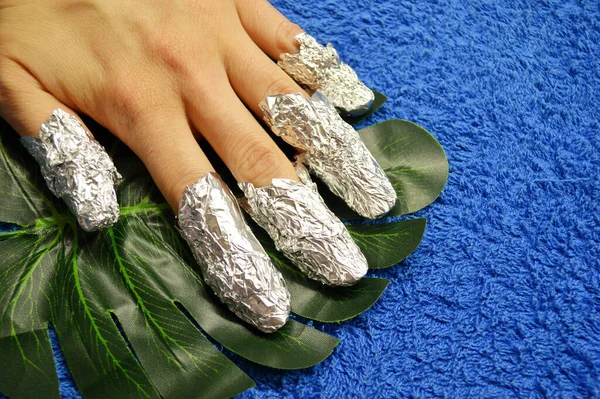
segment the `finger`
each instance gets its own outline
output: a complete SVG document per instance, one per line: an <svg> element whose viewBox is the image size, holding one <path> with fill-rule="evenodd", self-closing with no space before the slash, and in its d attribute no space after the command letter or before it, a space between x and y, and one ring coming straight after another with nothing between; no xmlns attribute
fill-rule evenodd
<svg viewBox="0 0 600 399"><path fill-rule="evenodd" d="M299 180L291 163L266 132L246 108L237 96L227 80L227 76L223 75L213 86L212 90L220 95L210 97L198 95L200 85L189 84L189 92L185 94L189 116L195 126L199 130L230 170L237 181L243 181L250 182L259 188L270 184L273 178L285 178Z"/></svg>
<svg viewBox="0 0 600 399"><path fill-rule="evenodd" d="M295 80L304 86L322 92L339 112L353 116L357 116L368 112L374 100L374 94L358 77L352 68L339 60L337 53L331 45L324 47L317 43L315 39L307 35L297 36L303 33L302 29L288 20L266 0L237 0L236 5L239 17L247 33L258 46L268 55L279 62L279 66Z"/></svg>
<svg viewBox="0 0 600 399"><path fill-rule="evenodd" d="M225 184L214 171L212 166L196 142L182 109L181 115L157 117L149 124L140 124L137 129L147 135L148 139L133 147L147 167L157 185L178 216L178 224L182 235L190 247L195 258L201 268L204 279L221 301L225 304L240 318L266 332L272 332L286 323L290 310L290 297L282 277L270 260L246 223L234 197Z"/></svg>
<svg viewBox="0 0 600 399"><path fill-rule="evenodd" d="M205 281L228 307L241 318L265 332L272 332L284 325L288 319L290 311L290 296L282 276L275 267L246 223L236 199L222 180L215 174L209 173L187 188L182 198L178 215L178 222L180 231L192 250L195 258L200 265Z"/></svg>
<svg viewBox="0 0 600 399"><path fill-rule="evenodd" d="M333 193L343 198L347 204L361 216L372 218L383 216L393 207L396 201L396 193L384 171L373 157L355 129L343 120L332 105L318 90L310 99L305 98L297 93L293 94L272 96L260 105L265 109L265 120L274 132L285 140L305 150L296 158L302 162L329 187Z"/></svg>
<svg viewBox="0 0 600 399"><path fill-rule="evenodd" d="M196 182L209 172L214 172L214 168L196 141L186 118L184 110L180 108L178 112L173 109L168 113L164 114L148 113L144 116L137 119L137 123L130 126L128 145L142 160L157 186L174 211L178 211L179 201L187 186ZM117 132L117 136L125 136L124 132Z"/></svg>
<svg viewBox="0 0 600 399"><path fill-rule="evenodd" d="M296 53L300 49L294 37L304 31L297 25L291 22L266 0L236 0L236 7L243 26L248 34L252 39L267 55L276 60L280 60L280 55L284 53Z"/></svg>
<svg viewBox="0 0 600 399"><path fill-rule="evenodd" d="M250 38L246 38L243 45L237 47L228 51L225 60L227 67L228 75L231 85L241 100L260 118L262 118L262 112L259 107L259 103L264 100L267 96L279 94L302 93L305 97L309 97L307 93L291 78L271 60L254 44Z"/></svg>
<svg viewBox="0 0 600 399"><path fill-rule="evenodd" d="M245 196L241 201L242 205L256 222L265 229L273 240L277 249L287 257L309 277L327 285L342 286L352 285L362 278L368 271L367 261L343 224L327 207L311 180L306 169L299 164L297 171L302 181L281 180L269 187L257 188L248 183L239 184Z"/></svg>
<svg viewBox="0 0 600 399"><path fill-rule="evenodd" d="M38 136L41 124L47 120L54 109L60 108L72 115L76 115L75 110L58 100L52 95L44 90L37 80L19 65L11 60L3 59L0 62L0 114L15 130L21 137L28 136Z"/></svg>
<svg viewBox="0 0 600 399"><path fill-rule="evenodd" d="M0 109L3 116L23 138L22 143L41 166L42 175L53 194L63 199L76 217L79 224L86 232L108 227L115 223L120 215L114 185L120 177L111 159L104 149L92 138L90 133L72 110L49 93L43 90L37 80L18 64L4 59L0 68L3 75L0 81Z"/></svg>

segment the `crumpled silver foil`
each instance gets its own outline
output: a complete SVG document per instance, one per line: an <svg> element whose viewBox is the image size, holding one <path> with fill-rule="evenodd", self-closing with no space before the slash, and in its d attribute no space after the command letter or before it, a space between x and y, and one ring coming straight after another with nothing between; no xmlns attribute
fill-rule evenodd
<svg viewBox="0 0 600 399"><path fill-rule="evenodd" d="M290 311L290 295L284 280L246 223L236 200L228 188L217 174L208 173L196 183L187 187L179 203L178 222L180 232L192 250L194 256L201 268L205 282L211 287L219 299L240 318L265 332L272 332L283 326L288 319Z"/></svg>
<svg viewBox="0 0 600 399"><path fill-rule="evenodd" d="M306 33L301 33L295 37L301 47L297 54L286 53L282 54L278 65L297 82L313 91L318 89L328 98L332 105L343 113L353 116L364 114L369 110L374 99L374 93L360 81L357 75L351 67L341 61L335 49L329 44L325 47L321 46L314 38Z"/></svg>
<svg viewBox="0 0 600 399"><path fill-rule="evenodd" d="M108 154L75 117L60 109L55 109L50 118L41 125L38 137L22 137L22 143L41 166L41 172L49 188L54 195L64 200L77 219L80 226L86 231L92 231L109 227L117 221L120 213L114 186L121 178Z"/></svg>
<svg viewBox="0 0 600 399"><path fill-rule="evenodd" d="M247 182L238 184L246 196L240 202L244 208L259 225L264 228L273 240L277 249L287 257L302 271L309 277L327 285L346 286L354 284L367 273L368 267L366 259L341 221L328 209L318 192L316 186L311 180L307 170L301 165L297 165L296 170L302 182L281 178L273 179L271 185L259 188Z"/></svg>
<svg viewBox="0 0 600 399"><path fill-rule="evenodd" d="M333 193L344 199L348 206L361 215L368 218L374 218L384 215L394 206L396 199L395 190L382 169L370 153L353 127L345 122L322 94L316 91L310 99L304 98L300 93L270 96L261 102L260 107L263 111L265 120L275 133L300 151L297 160L308 166L309 170L325 182Z"/></svg>

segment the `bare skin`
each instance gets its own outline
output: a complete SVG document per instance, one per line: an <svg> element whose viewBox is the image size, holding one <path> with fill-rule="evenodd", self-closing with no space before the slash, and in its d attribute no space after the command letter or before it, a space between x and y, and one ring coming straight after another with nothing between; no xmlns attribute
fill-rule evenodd
<svg viewBox="0 0 600 399"><path fill-rule="evenodd" d="M248 110L260 115L258 103L268 95L301 91L300 87L273 62L282 53L295 51L294 37L303 30L290 22L265 0L0 0L0 114L22 136L36 136L40 126L55 108L62 108L72 114L86 114L110 130L142 159L156 183L174 210L186 186L195 182L213 168L196 141L201 135L207 140L239 181L248 181L257 186L266 186L276 177L298 179L292 165Z"/></svg>

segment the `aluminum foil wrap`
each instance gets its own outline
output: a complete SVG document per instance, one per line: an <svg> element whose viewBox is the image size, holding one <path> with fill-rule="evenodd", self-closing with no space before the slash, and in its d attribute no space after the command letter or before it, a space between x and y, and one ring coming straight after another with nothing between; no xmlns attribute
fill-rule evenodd
<svg viewBox="0 0 600 399"><path fill-rule="evenodd" d="M92 231L108 227L115 223L119 216L119 207L114 186L121 178L112 160L103 148L82 125L78 119L61 109L55 109L50 118L41 125L38 137L22 137L22 143L41 166L42 175L52 193L63 200L75 215L80 226L86 231Z"/></svg>
<svg viewBox="0 0 600 399"><path fill-rule="evenodd" d="M324 96L317 91L310 99L304 98L300 93L270 96L261 102L260 106L264 114L264 118L274 132L300 151L297 160L308 166L309 170L325 182L333 193L344 199L347 204L360 215L369 218L374 218L384 215L394 206L396 199L395 190L382 169L370 153L353 127L345 122L337 113Z"/></svg>
<svg viewBox="0 0 600 399"><path fill-rule="evenodd" d="M281 178L272 180L272 184L266 187L256 188L250 183L238 183L245 195L241 202L243 207L260 226L264 228L273 240L277 249L287 257L302 271L309 277L327 285L344 286L352 285L362 278L368 271L367 261L343 224L327 207L318 192L316 186L311 180L306 169L300 165L296 168L302 182Z"/></svg>
<svg viewBox="0 0 600 399"><path fill-rule="evenodd" d="M305 33L295 36L301 48L297 54L285 53L281 55L281 59L278 63L281 68L300 84L313 91L320 90L340 112L354 116L363 114L369 110L374 99L374 93L360 81L357 75L351 67L341 61L335 49L329 44L325 47L321 46L313 37Z"/></svg>
<svg viewBox="0 0 600 399"><path fill-rule="evenodd" d="M179 203L178 223L181 234L191 248L195 258L201 268L205 282L210 286L219 299L235 313L238 317L265 332L272 332L283 326L288 319L290 311L290 296L282 276L272 263L270 259L246 223L236 200L220 177L213 173L208 173L196 183L187 187Z"/></svg>

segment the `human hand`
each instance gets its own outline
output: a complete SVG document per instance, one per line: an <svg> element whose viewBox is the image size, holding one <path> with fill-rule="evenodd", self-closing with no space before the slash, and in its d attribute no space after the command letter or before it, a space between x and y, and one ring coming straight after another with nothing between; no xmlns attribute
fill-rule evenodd
<svg viewBox="0 0 600 399"><path fill-rule="evenodd" d="M314 225L327 232L323 238L337 255L327 269L342 285L354 282L366 273L366 262L339 221L326 208L308 181L301 182L293 166L252 115L262 115L258 104L269 95L291 93L307 94L271 60L298 50L295 36L303 31L284 17L265 0L206 0L150 1L0 0L0 113L21 136L35 137L52 110L60 108L72 115L85 113L110 130L140 157L168 202L179 215L183 232L203 269L204 277L220 298L241 317L264 330L270 331L284 324L289 312L289 294L282 279L244 222L236 203L225 186L211 178L214 169L195 141L203 136L222 159L237 180L259 188L271 185L274 179L282 179L306 192L305 196L315 199L310 204L323 219ZM319 253L314 253L312 261L316 276L328 281L318 266ZM196 201L193 210L185 200L184 192L192 193ZM303 250L320 246L305 235ZM215 206L202 208L202 199ZM190 235L185 232L201 231L199 235Z"/></svg>
<svg viewBox="0 0 600 399"><path fill-rule="evenodd" d="M141 158L168 202L175 210L185 188L213 169L196 143L199 134L206 138L239 181L248 181L260 186L268 185L273 177L298 179L291 164L243 104L259 115L258 103L269 94L298 92L302 89L268 58L295 49L294 36L302 30L290 22L268 3L261 0L207 0L147 1L3 0L0 4L0 95L1 115L23 136L37 136L40 126L55 108L61 108L73 115L80 113L88 115L111 131Z"/></svg>

